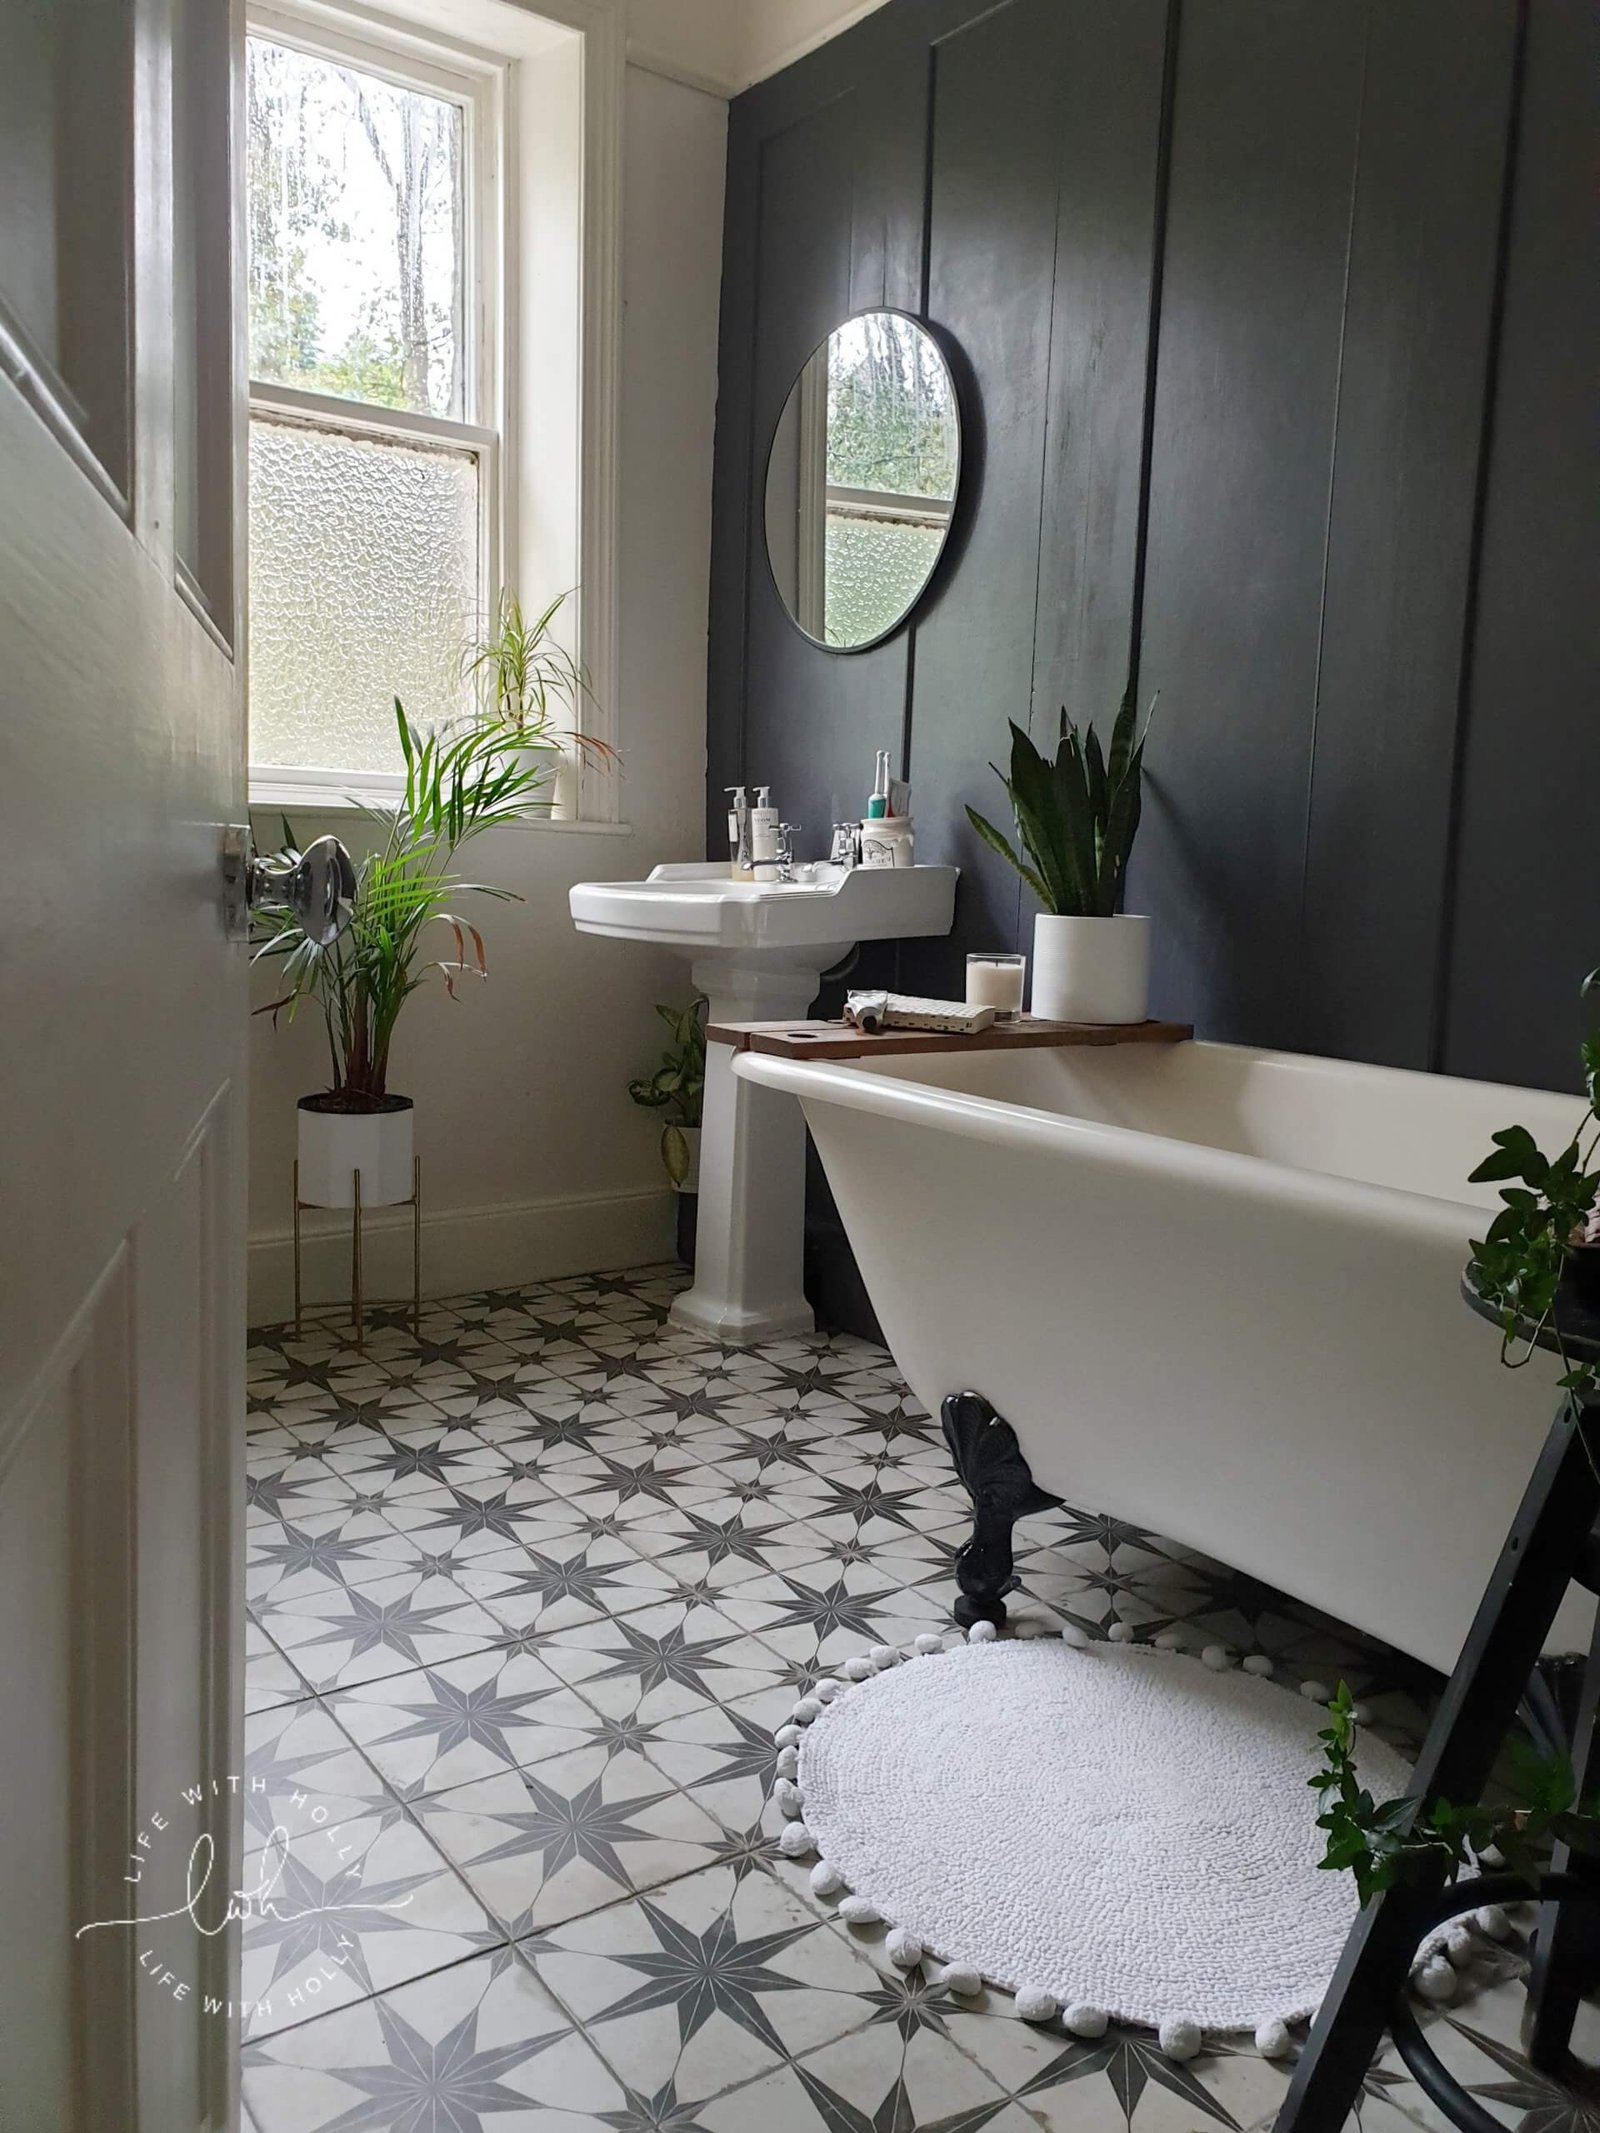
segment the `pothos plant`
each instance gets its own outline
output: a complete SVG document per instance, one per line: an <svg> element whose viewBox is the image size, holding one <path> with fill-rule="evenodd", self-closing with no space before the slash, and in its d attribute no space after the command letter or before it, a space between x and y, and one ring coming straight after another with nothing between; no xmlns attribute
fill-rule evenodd
<svg viewBox="0 0 1600 2133"><path fill-rule="evenodd" d="M1474 1182L1500 1182L1502 1207L1482 1239L1473 1241L1470 1272L1475 1287L1501 1318L1503 1360L1518 1368L1532 1351L1535 1336L1550 1331L1563 1360L1562 1384L1583 1398L1593 1398L1600 1384L1600 1365L1569 1358L1554 1314L1557 1296L1575 1250L1596 1243L1600 1174L1595 1165L1600 1146L1600 1032L1586 1037L1580 1050L1589 1113L1568 1146L1552 1157L1545 1156L1526 1127L1516 1124L1493 1134L1494 1151L1471 1175ZM1599 968L1584 981L1585 996L1600 988ZM1516 1347L1522 1330L1528 1333L1520 1354Z"/></svg>
<svg viewBox="0 0 1600 2133"><path fill-rule="evenodd" d="M654 1010L670 1031L671 1041L653 1075L629 1081L631 1099L645 1109L667 1111L660 1143L663 1163L675 1188L684 1186L692 1163L685 1130L699 1127L702 1119L706 1058L705 1014L709 1004L703 995L681 1008L658 1004Z"/></svg>
<svg viewBox="0 0 1600 2133"><path fill-rule="evenodd" d="M1576 1851L1600 1856L1600 1797L1579 1799L1569 1759L1540 1754L1520 1738L1509 1743L1509 1800L1503 1805L1462 1805L1440 1797L1407 1796L1378 1802L1361 1783L1356 1767L1357 1707L1342 1681L1322 1733L1323 1763L1308 1782L1323 1804L1316 1824L1328 1836L1322 1867L1353 1872L1362 1902L1398 1882L1432 1877L1452 1880L1473 1857L1498 1852L1510 1872L1534 1886L1550 1843L1560 1840ZM1510 1368L1524 1365L1542 1336L1553 1340L1563 1362L1561 1385L1585 1403L1600 1393L1600 1366L1568 1355L1556 1314L1557 1297L1575 1251L1595 1244L1600 1193L1600 1035L1590 1035L1580 1049L1589 1112L1567 1147L1547 1157L1526 1128L1515 1124L1492 1135L1492 1152L1471 1174L1472 1182L1500 1184L1501 1210L1471 1249L1470 1279L1501 1321L1502 1359ZM1585 996L1600 988L1600 969L1584 981Z"/></svg>

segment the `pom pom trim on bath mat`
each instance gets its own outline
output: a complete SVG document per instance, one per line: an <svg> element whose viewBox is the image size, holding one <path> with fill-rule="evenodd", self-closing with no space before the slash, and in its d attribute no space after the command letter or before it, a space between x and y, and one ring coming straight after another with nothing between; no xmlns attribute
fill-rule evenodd
<svg viewBox="0 0 1600 2133"><path fill-rule="evenodd" d="M888 1925L885 1953L901 1969L938 1956L951 1991L971 1996L987 1982L1014 1994L1018 2017L1094 2039L1114 2020L1148 2027L1174 2061L1193 2057L1209 2032L1248 2032L1267 2058L1290 2049L1289 2025L1315 2013L1357 1909L1352 1881L1317 1867L1323 1846L1306 1780L1316 1763L1316 1682L1284 1687L1215 1646L1200 1658L1164 1645L1002 1638L981 1621L953 1646L924 1633L906 1655L881 1646L850 1661L796 1702L774 1797L784 1816L779 1848L852 1926ZM1395 1752L1369 1738L1361 1743L1363 1778L1383 1796L1403 1793L1410 1773ZM1412 1982L1430 1998L1458 1979L1441 1946L1423 1950Z"/></svg>

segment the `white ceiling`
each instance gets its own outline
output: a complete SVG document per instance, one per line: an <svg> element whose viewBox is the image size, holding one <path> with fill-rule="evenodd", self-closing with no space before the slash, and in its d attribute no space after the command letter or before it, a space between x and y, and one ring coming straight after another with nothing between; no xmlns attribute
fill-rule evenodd
<svg viewBox="0 0 1600 2133"><path fill-rule="evenodd" d="M884 0L627 0L629 58L730 95L782 68L881 5Z"/></svg>

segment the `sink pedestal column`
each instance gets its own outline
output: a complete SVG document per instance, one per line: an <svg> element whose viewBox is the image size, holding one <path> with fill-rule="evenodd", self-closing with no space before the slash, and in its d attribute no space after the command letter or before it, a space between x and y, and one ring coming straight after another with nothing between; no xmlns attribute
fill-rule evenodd
<svg viewBox="0 0 1600 2133"><path fill-rule="evenodd" d="M806 1133L800 1106L792 1097L742 1081L734 1074L732 1048L711 1044L707 1055L694 1284L671 1306L671 1321L733 1345L747 1345L813 1329L815 1319L802 1291ZM804 1018L818 990L820 964L808 958L804 968L776 968L770 950L756 963L742 965L722 954L693 966L694 985L709 998L711 1023Z"/></svg>

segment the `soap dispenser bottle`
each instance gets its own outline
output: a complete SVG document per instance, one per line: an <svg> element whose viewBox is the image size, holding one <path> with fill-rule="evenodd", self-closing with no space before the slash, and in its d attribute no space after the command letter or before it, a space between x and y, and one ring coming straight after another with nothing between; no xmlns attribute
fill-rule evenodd
<svg viewBox="0 0 1600 2133"><path fill-rule="evenodd" d="M755 878L759 880L776 879L780 839L780 813L770 802L770 786L758 787L756 804L750 815L750 850Z"/></svg>
<svg viewBox="0 0 1600 2133"><path fill-rule="evenodd" d="M725 788L733 802L728 817L730 853L730 874L733 880L749 880L754 877L751 861L750 817L746 787L741 785Z"/></svg>

